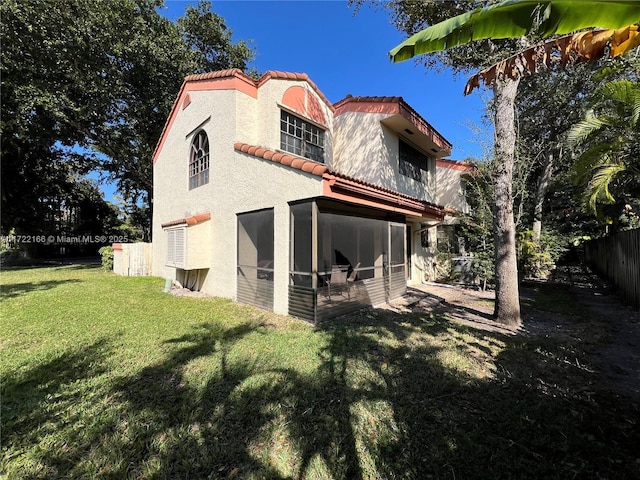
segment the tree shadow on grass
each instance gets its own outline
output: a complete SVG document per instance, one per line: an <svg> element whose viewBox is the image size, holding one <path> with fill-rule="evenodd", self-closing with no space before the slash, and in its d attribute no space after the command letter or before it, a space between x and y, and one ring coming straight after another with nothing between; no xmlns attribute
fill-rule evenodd
<svg viewBox="0 0 640 480"><path fill-rule="evenodd" d="M80 263L42 260L35 263L28 263L21 265L2 265L2 269L6 271L15 271L39 269L48 269L59 270L63 269L68 271L85 270L98 270L101 265L99 260L95 262Z"/></svg>
<svg viewBox="0 0 640 480"><path fill-rule="evenodd" d="M79 283L81 280L73 279L67 279L63 280L51 280L35 282L16 283L3 285L0 290L0 301L22 296L35 291L43 291L52 289L64 284L75 283Z"/></svg>
<svg viewBox="0 0 640 480"><path fill-rule="evenodd" d="M310 372L282 365L275 346L273 356L256 354L250 348L261 340L272 341L274 333L268 326L249 322L232 328L209 322L161 345L169 351L165 359L130 376L113 379L99 403L106 411L93 421L85 415L74 421L86 423L86 429L70 428L60 418L74 410L71 406L37 415L63 431L59 444L80 446L41 454L42 471L61 477L122 478L455 478L633 478L637 474L638 408L621 399L593 391L594 371L567 363L567 347L541 338L477 331L428 312L400 314L375 309L318 324L315 332L324 342L317 346L318 366ZM55 381L41 392L35 385L24 395L40 399L32 406L41 411L50 395L58 395L63 385L101 373L74 355L45 366L59 372ZM486 375L472 363L477 356L478 366L492 359L495 371ZM94 353L98 361L108 353L107 346L95 344ZM15 435L31 433L31 441L36 441L37 428L21 429ZM38 379L44 373L35 372L26 377ZM13 385L10 396L18 395Z"/></svg>
<svg viewBox="0 0 640 480"><path fill-rule="evenodd" d="M363 318L327 323L321 327L331 332L333 340L327 366L337 360L351 364L362 362L383 381L364 388L351 389L347 400L354 404L368 404L370 412L376 403L381 403L390 411L389 427L377 425L368 432L360 427L354 435L357 439L357 460L365 477L400 478L638 478L638 456L635 447L640 441L640 413L638 405L596 387L598 373L588 368L580 346L554 342L547 339L489 333L421 314L399 315L375 312ZM463 350L465 358L489 353L499 344L502 350L494 355L495 372L491 377L473 376L468 369L449 358L456 349ZM372 331L395 332L400 325L403 331L390 342L370 341ZM445 344L458 336L463 340L453 349ZM420 335L436 338L435 342L420 341ZM479 341L467 341L470 334ZM568 352L575 356L568 361Z"/></svg>
<svg viewBox="0 0 640 480"><path fill-rule="evenodd" d="M59 436L60 432L73 424L82 414L74 409L86 398L80 387L82 382L99 376L105 373L104 360L109 356L111 347L108 341L103 339L88 346L84 346L59 355L28 370L3 374L2 385L2 418L3 462L0 471L4 471L4 463L13 457L23 455L28 447L48 436ZM51 459L60 453L57 449L58 445L54 442L49 450L42 452L41 474L34 477L47 478L50 474L56 472L57 468L50 469L51 465L60 463ZM67 432L62 436L64 444L67 440L73 440L74 434L67 439ZM29 474L25 471L22 478L29 478Z"/></svg>

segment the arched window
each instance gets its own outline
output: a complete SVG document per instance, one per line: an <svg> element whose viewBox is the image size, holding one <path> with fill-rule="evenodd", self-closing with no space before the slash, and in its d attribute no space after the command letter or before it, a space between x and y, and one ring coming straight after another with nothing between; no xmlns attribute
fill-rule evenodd
<svg viewBox="0 0 640 480"><path fill-rule="evenodd" d="M206 184L209 182L209 143L207 135L205 131L201 129L195 136L191 144L190 152L189 171L189 189L193 189Z"/></svg>

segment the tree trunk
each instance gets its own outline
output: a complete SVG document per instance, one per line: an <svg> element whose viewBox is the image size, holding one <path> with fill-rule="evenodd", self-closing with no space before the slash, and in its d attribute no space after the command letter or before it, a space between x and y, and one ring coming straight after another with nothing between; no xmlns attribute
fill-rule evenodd
<svg viewBox="0 0 640 480"><path fill-rule="evenodd" d="M541 178L536 193L534 209L534 219L532 227L533 233L533 240L538 244L541 236L543 204L553 171L554 155L553 150L549 150L545 156L545 161Z"/></svg>
<svg viewBox="0 0 640 480"><path fill-rule="evenodd" d="M493 180L495 191L494 218L495 270L496 292L494 316L498 322L514 328L521 324L515 233L515 225L513 211L512 180L515 157L516 132L514 103L520 78L512 79L499 76L494 83L495 168Z"/></svg>

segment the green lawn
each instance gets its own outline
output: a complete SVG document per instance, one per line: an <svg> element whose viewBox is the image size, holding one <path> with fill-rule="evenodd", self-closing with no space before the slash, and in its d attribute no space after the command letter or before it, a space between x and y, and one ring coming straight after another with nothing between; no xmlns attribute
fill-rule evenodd
<svg viewBox="0 0 640 480"><path fill-rule="evenodd" d="M536 337L509 337L462 327L434 314L396 314L375 309L315 326L218 299L179 298L163 293L161 278L123 278L86 266L6 270L1 273L0 369L2 378L0 478L195 478L338 478L457 478L638 478L640 470L638 407L627 399L600 391L579 343Z"/></svg>

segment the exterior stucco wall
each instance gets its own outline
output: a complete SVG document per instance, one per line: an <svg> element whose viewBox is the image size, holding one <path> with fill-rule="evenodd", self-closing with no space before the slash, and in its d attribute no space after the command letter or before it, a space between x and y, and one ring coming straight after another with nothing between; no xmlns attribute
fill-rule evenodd
<svg viewBox="0 0 640 480"><path fill-rule="evenodd" d="M210 221L206 221L187 227L186 237L187 255L186 263L188 269L202 269L209 268L211 261L211 254L210 249L206 247L211 241L212 234Z"/></svg>
<svg viewBox="0 0 640 480"><path fill-rule="evenodd" d="M215 188L215 179L221 175L227 175L221 169L220 157L224 154L221 146L228 145L229 155L232 151L235 134L235 111L236 97L243 94L228 90L190 92L192 100L188 107L178 112L171 129L167 133L163 147L154 165L153 234L154 249L153 260L153 273L166 278L175 278L175 269L165 266L167 254L166 236L161 224L205 212L213 212L211 202ZM210 183L189 191L188 171L190 147L194 135L200 130L199 125L207 133L210 147ZM214 220L205 223L212 232Z"/></svg>
<svg viewBox="0 0 640 480"><path fill-rule="evenodd" d="M462 213L470 213L470 208L465 199L463 185L460 176L467 172L456 169L438 166L437 171L437 180L438 194L437 203L446 207L454 209Z"/></svg>
<svg viewBox="0 0 640 480"><path fill-rule="evenodd" d="M396 176L394 172L394 167L389 161L392 155L392 150L389 150L389 142L386 138L380 122L389 115L385 114L346 112L334 118L334 168L341 173L357 178L382 187L392 188L396 183ZM397 158L395 168L397 172Z"/></svg>
<svg viewBox="0 0 640 480"><path fill-rule="evenodd" d="M212 243L213 262L215 275L211 278L211 292L219 296L235 298L236 292L237 234L237 223L236 214L269 208L274 208L274 312L287 313L287 300L289 263L290 215L288 202L322 195L322 183L321 178L264 160L257 159L251 156L235 152L227 159L229 170L234 172L233 177L217 185L211 219L215 222Z"/></svg>
<svg viewBox="0 0 640 480"><path fill-rule="evenodd" d="M435 255L436 251L435 247L437 240L437 227L427 228L426 233L428 240L428 247L422 247L422 238L421 231L426 228L422 223L414 223L409 225L411 226L411 243L412 247L411 256L411 277L409 283L411 285L419 285L424 281L429 281L434 280L434 269Z"/></svg>
<svg viewBox="0 0 640 480"><path fill-rule="evenodd" d="M201 287L202 291L219 297L236 298L237 230L236 214L268 208L274 208L274 291L274 312L287 313L290 223L288 202L322 195L322 181L319 177L235 151L233 146L236 140L261 144L259 132L270 130L264 124L273 121L278 132L278 148L280 118L277 103L266 100L272 110L262 119L259 114L258 101L240 92L228 90L191 92L192 103L178 113L154 167L154 206L153 227L154 249L153 268L154 274L166 278L176 278L176 269L166 266L167 238L161 224L206 212L212 214L210 219L187 229L198 229L199 246L189 243L189 249L199 249L210 253L208 271ZM192 190L188 190L188 168L190 144L198 128L210 116L202 126L209 138L210 154L209 183Z"/></svg>
<svg viewBox="0 0 640 480"><path fill-rule="evenodd" d="M236 101L235 106L236 110L235 115L236 127L234 141L247 143L253 145L260 145L259 133L260 122L259 109L259 104L257 100L250 96L237 92L235 95Z"/></svg>
<svg viewBox="0 0 640 480"><path fill-rule="evenodd" d="M435 161L429 158L428 183L419 182L400 173L399 168L399 137L397 133L380 122L390 115L381 113L345 112L335 118L334 123L335 144L334 149L334 168L340 172L385 188L391 189L430 202L435 203Z"/></svg>

